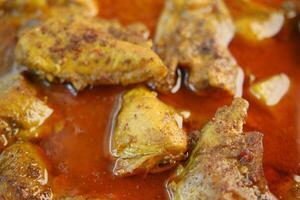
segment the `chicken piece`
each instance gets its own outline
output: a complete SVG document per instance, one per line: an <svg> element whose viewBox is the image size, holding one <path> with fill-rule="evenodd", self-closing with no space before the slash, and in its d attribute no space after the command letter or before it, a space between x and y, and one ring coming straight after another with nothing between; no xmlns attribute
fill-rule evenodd
<svg viewBox="0 0 300 200"><path fill-rule="evenodd" d="M51 189L48 184L48 174L46 165L44 160L39 149L33 145L26 143L18 143L9 147L3 151L0 157L0 199L13 200L27 199L38 200L51 200L53 195Z"/></svg>
<svg viewBox="0 0 300 200"><path fill-rule="evenodd" d="M51 114L52 114L53 110L46 105L43 101L39 100L36 96L36 92L22 76L13 74L5 77L0 80L0 146L0 150L13 142L18 138L28 140L38 138L42 136L38 129Z"/></svg>
<svg viewBox="0 0 300 200"><path fill-rule="evenodd" d="M161 91L169 91L174 85L177 65L188 69L189 73L188 84L191 89L196 90L202 89L211 86L224 89L237 96L241 96L241 91L243 79L243 75L242 71L229 51L227 47L234 34L234 26L228 11L223 1L219 0L206 1L204 0L166 0L165 8L158 24L155 40L156 48L158 53L163 59L165 63L169 68L169 73L166 79L155 84Z"/></svg>
<svg viewBox="0 0 300 200"><path fill-rule="evenodd" d="M255 2L251 0L234 0L233 7L231 11L236 26L237 32L245 38L251 40L261 40L266 39L272 37L278 33L281 29L284 23L284 13L278 10L267 7Z"/></svg>
<svg viewBox="0 0 300 200"><path fill-rule="evenodd" d="M262 101L265 104L269 106L273 106L277 104L284 97L288 91L290 86L290 81L287 75L282 73L282 74L275 75L263 81L254 84L250 87L250 91L252 95L253 95L258 99Z"/></svg>
<svg viewBox="0 0 300 200"><path fill-rule="evenodd" d="M112 140L112 147L111 151L113 156L117 159L114 169L114 173L118 176L124 176L142 173L157 173L168 169L174 166L176 162L182 160L187 149L187 136L185 132L182 128L182 118L174 109L160 101L157 97L157 93L148 90L142 87L138 87L129 91L124 95L121 109L118 114Z"/></svg>
<svg viewBox="0 0 300 200"><path fill-rule="evenodd" d="M28 11L35 10L43 8L47 6L47 0L0 0L0 9L9 10L24 10Z"/></svg>
<svg viewBox="0 0 300 200"><path fill-rule="evenodd" d="M28 67L28 68L49 81L59 80L62 82L67 82L72 83L77 90L81 90L88 86L114 84L126 85L148 81L166 75L167 69L159 57L150 48L151 42L145 40L144 32L139 29L133 31L133 27L126 29L112 21L89 19L80 16L72 15L48 19L45 23L37 27L24 32L19 41L16 48L16 58L19 63Z"/></svg>
<svg viewBox="0 0 300 200"><path fill-rule="evenodd" d="M46 10L51 12L54 11L50 9L57 8L62 9L68 8L70 13L70 11L78 11L78 8L80 8L82 13L82 10L84 14L89 16L93 16L97 15L98 11L97 5L95 0L0 0L0 10L9 11L7 12L14 11L18 11L20 15L21 14L25 14L28 15L30 11L31 12L36 12L41 11L45 12L43 13L44 15Z"/></svg>
<svg viewBox="0 0 300 200"><path fill-rule="evenodd" d="M48 11L49 13L47 14L51 17L52 16L58 16L62 14L63 13L64 15L72 13L78 14L79 13L84 16L90 17L97 16L98 14L98 5L96 0L48 0L49 3L48 4L52 6Z"/></svg>
<svg viewBox="0 0 300 200"><path fill-rule="evenodd" d="M243 126L247 114L248 102L240 98L235 98L231 106L226 106L218 110L215 116L202 130L196 145L185 167L180 167L175 177L171 179L168 185L172 200L193 200L204 199L208 200L223 199L240 199L259 200L276 199L269 191L263 174L262 163L262 155L263 151L262 142L262 134L255 132L247 133L243 133Z"/></svg>

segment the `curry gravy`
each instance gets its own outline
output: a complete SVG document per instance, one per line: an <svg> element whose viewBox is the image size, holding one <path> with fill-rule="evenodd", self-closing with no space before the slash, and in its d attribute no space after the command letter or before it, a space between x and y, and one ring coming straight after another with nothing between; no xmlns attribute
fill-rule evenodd
<svg viewBox="0 0 300 200"><path fill-rule="evenodd" d="M102 86L81 92L74 96L66 86L55 84L48 85L40 82L35 83L41 97L47 96L49 106L54 109L54 113L43 127L46 137L40 141L35 141L46 153L51 164L50 173L54 177L50 180L54 191L62 192L66 191L71 194L93 194L101 196L113 196L119 199L134 200L138 199L149 200L158 200L169 199L164 185L173 171L153 175L137 176L121 178L112 175L113 160L109 152L109 145L110 129L115 109L120 96L127 88L112 86ZM271 191L278 197L283 196L293 182L296 174L300 175L300 39L300 35L297 29L297 19L288 21L283 29L276 37L255 44L244 40L236 35L230 46L231 51L246 74L243 97L250 101L247 123L245 127L245 131L256 130L264 133L264 170ZM176 94L160 95L160 99L166 103L182 111L189 111L191 115L189 121L185 122L185 127L188 132L201 128L214 114L217 108L230 103L232 98L224 92L216 89L209 89L196 94L182 87ZM125 24L138 21L145 23L150 29L153 35L157 20L163 7L163 0L100 0L99 4L101 17L118 19ZM292 83L289 92L275 107L265 107L249 94L249 76L254 75L259 80L282 72L287 73ZM11 36L6 29L0 28L1 42L7 37L8 42L0 44L1 59L10 55L8 47L12 46L14 42L9 42ZM271 6L281 6L281 0L261 0L259 1ZM231 0L227 0L229 7L234 7Z"/></svg>

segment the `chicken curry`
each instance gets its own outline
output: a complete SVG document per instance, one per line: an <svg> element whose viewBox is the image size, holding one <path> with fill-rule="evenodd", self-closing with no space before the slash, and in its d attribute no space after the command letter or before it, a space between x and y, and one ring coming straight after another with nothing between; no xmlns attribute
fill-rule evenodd
<svg viewBox="0 0 300 200"><path fill-rule="evenodd" d="M7 200L155 200L188 200L247 199L251 200L300 199L300 9L300 3L296 0L136 0L129 1L113 0L0 0L0 199Z"/></svg>

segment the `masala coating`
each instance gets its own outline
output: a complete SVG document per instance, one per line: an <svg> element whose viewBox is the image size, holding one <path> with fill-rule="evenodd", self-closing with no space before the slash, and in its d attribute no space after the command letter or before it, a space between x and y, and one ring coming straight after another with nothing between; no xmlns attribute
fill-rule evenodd
<svg viewBox="0 0 300 200"><path fill-rule="evenodd" d="M122 99L121 109L117 116L111 144L112 148L111 151L113 156L117 159L114 168L114 173L119 176L125 176L137 174L155 173L167 170L172 167L185 157L184 155L187 149L187 136L185 132L182 128L182 117L171 107L160 101L157 97L157 93L150 91L143 87L139 87L126 92Z"/></svg>
<svg viewBox="0 0 300 200"><path fill-rule="evenodd" d="M47 0L0 0L0 9L9 10L31 10L40 9L46 6L47 6Z"/></svg>
<svg viewBox="0 0 300 200"><path fill-rule="evenodd" d="M78 91L90 86L119 84L124 85L134 84L156 79L158 77L165 77L167 70L160 58L150 49L151 43L145 39L144 31L134 31L132 26L126 29L120 25L116 25L115 21L98 20L75 15L70 15L61 17L54 17L37 27L24 32L18 42L16 49L16 59L19 64L27 66L29 70L33 71L41 77L46 79L51 82L56 80L63 82L71 83Z"/></svg>
<svg viewBox="0 0 300 200"><path fill-rule="evenodd" d="M48 184L48 173L46 165L41 153L41 150L35 146L29 143L18 143L11 146L4 150L0 156L0 198L8 200L51 200L53 196L51 189Z"/></svg>
<svg viewBox="0 0 300 200"><path fill-rule="evenodd" d="M159 21L155 37L155 41L157 52L162 58L169 69L169 73L166 79L160 82L156 83L156 87L162 91L170 91L175 84L176 72L178 65L182 67L188 71L188 75L187 84L192 90L197 91L206 88L210 86L220 88L225 90L236 96L240 96L242 87L243 77L243 73L236 61L229 51L227 47L234 35L234 25L226 6L222 0L202 1L204 0L166 0L165 7Z"/></svg>
<svg viewBox="0 0 300 200"><path fill-rule="evenodd" d="M93 16L97 15L98 11L98 9L97 4L95 0L0 0L0 12L1 10L7 13L13 12L23 17L31 16L31 17L35 16L36 17L42 13L47 15L53 11L57 14L59 13L55 10L57 9L61 11L66 8L68 12L74 12L79 11L85 15L88 16ZM37 15L32 15L32 14L36 14Z"/></svg>
<svg viewBox="0 0 300 200"><path fill-rule="evenodd" d="M262 139L262 134L257 132L243 133L243 125L245 122L248 106L248 102L240 98L235 98L230 106L225 106L218 110L213 119L204 126L199 135L199 138L193 151L189 158L185 167L178 168L177 174L172 178L168 184L169 191L173 200L195 200L204 199L208 200L221 199L239 199L258 200L277 199L269 192L264 176L262 166L262 156L263 152Z"/></svg>
<svg viewBox="0 0 300 200"><path fill-rule="evenodd" d="M0 84L0 142L0 150L1 150L8 145L16 141L17 139L28 140L34 139L42 137L42 133L38 130L48 117L52 114L53 110L48 107L46 103L38 98L35 90L25 79L22 75L16 74L11 74L1 79Z"/></svg>

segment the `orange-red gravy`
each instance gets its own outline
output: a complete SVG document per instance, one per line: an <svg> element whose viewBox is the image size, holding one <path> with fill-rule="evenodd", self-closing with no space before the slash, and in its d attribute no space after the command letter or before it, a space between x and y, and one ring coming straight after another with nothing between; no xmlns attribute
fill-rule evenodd
<svg viewBox="0 0 300 200"><path fill-rule="evenodd" d="M113 161L109 153L109 139L111 120L114 113L114 107L120 95L127 88L107 86L99 87L81 92L77 96L73 96L66 87L59 85L46 86L37 84L41 96L47 96L49 104L55 111L45 127L49 136L38 143L45 151L52 165L51 173L54 177L51 181L55 191L67 191L71 194L85 194L114 195L118 199L135 200L139 199L148 200L168 198L165 186L167 180L172 171L155 175L139 176L124 178L118 178L112 175ZM247 78L244 89L244 97L250 101L250 108L247 123L245 130L257 130L264 133L264 169L272 192L279 197L283 194L285 189L281 187L286 180L300 173L300 50L300 35L296 29L296 23L289 22L277 37L257 44L250 44L237 36L231 44L230 48L247 75L254 74L258 80L284 71L290 77L292 84L290 91L278 105L273 107L266 107L257 102L248 92L249 82ZM190 121L184 125L188 131L199 129L212 117L218 107L230 103L231 97L221 91L210 89L197 94L191 92L183 87L177 94L159 95L162 100L178 109L187 110L192 113ZM99 0L100 16L108 18L116 18L125 24L138 21L145 23L153 32L163 5L163 0ZM261 0L259 1L271 5L279 5L281 1Z"/></svg>

